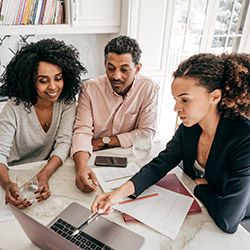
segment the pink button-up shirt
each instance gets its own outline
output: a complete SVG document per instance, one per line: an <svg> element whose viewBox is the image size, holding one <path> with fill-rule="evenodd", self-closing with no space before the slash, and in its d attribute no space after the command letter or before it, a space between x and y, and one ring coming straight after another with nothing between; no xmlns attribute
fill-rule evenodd
<svg viewBox="0 0 250 250"><path fill-rule="evenodd" d="M122 147L126 148L131 146L135 137L139 134L144 133L152 136L155 134L157 113L157 101L159 86L150 79L141 75L136 75L132 86L125 97L123 97L114 92L106 75L104 75L84 82L79 96L75 123L71 151L71 156L73 156L76 152L81 151L92 153L93 148L91 142L93 138L115 135L117 136Z"/></svg>

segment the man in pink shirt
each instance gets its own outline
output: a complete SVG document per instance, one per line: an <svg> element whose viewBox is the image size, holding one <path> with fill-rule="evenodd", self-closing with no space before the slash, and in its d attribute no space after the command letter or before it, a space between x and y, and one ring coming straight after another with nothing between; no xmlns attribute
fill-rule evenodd
<svg viewBox="0 0 250 250"><path fill-rule="evenodd" d="M84 82L79 97L76 117L72 142L71 155L75 161L76 169L76 184L79 189L86 192L90 192L97 189L98 183L95 175L92 169L87 164L90 155L92 151L115 147L122 147L126 148L131 146L136 137L141 135L154 136L156 128L157 108L157 98L159 86L150 79L139 74L141 67L140 58L141 54L141 50L136 40L126 36L120 36L111 40L106 46L104 51L106 74Z"/></svg>

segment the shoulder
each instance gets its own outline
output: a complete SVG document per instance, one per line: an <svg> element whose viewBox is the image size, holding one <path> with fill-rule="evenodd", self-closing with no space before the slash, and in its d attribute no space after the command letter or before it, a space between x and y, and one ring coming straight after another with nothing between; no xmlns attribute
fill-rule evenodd
<svg viewBox="0 0 250 250"><path fill-rule="evenodd" d="M82 86L81 89L84 90L90 90L94 89L101 88L107 84L108 82L107 76L106 75L102 75L100 76L86 80L87 81L82 82Z"/></svg>
<svg viewBox="0 0 250 250"><path fill-rule="evenodd" d="M217 134L217 137L222 137L228 148L229 148L234 152L244 152L249 155L250 151L250 124L249 120L245 119L232 120L232 119L225 118L221 118L216 134Z"/></svg>
<svg viewBox="0 0 250 250"><path fill-rule="evenodd" d="M143 94L144 95L146 94L155 95L157 94L159 90L159 86L154 80L149 77L138 74L135 79L134 86L134 90Z"/></svg>
<svg viewBox="0 0 250 250"><path fill-rule="evenodd" d="M240 119L234 120L227 118L221 118L221 124L220 126L221 130L228 130L228 132L232 135L238 136L242 134L250 136L250 120L245 118L246 119Z"/></svg>
<svg viewBox="0 0 250 250"><path fill-rule="evenodd" d="M25 112L25 108L23 104L21 102L18 106L14 101L14 99L9 99L4 106L2 111L1 113L5 114L7 112L14 112L12 113L19 114Z"/></svg>
<svg viewBox="0 0 250 250"><path fill-rule="evenodd" d="M136 82L140 84L142 84L147 87L158 89L159 89L159 85L151 78L150 77L139 74L138 74L135 79Z"/></svg>

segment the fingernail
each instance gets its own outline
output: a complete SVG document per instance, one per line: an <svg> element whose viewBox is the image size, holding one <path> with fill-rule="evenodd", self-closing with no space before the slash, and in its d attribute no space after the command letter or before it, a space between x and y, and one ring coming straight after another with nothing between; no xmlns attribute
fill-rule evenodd
<svg viewBox="0 0 250 250"><path fill-rule="evenodd" d="M98 211L98 213L102 214L103 213L103 209L99 208Z"/></svg>

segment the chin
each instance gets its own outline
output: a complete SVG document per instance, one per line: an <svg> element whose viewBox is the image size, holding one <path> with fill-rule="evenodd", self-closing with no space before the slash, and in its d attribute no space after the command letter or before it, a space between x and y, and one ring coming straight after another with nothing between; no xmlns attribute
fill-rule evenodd
<svg viewBox="0 0 250 250"><path fill-rule="evenodd" d="M187 122L184 121L182 122L185 127L191 127L196 124L196 123L185 121Z"/></svg>
<svg viewBox="0 0 250 250"><path fill-rule="evenodd" d="M122 90L114 88L113 87L114 92L116 92L118 94L122 93Z"/></svg>

